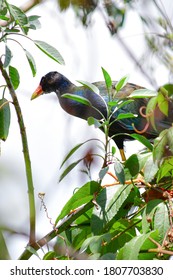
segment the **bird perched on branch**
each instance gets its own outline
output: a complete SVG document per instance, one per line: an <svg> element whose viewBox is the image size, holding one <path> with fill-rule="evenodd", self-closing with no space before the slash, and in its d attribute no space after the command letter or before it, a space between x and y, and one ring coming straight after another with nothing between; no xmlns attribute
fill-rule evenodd
<svg viewBox="0 0 173 280"><path fill-rule="evenodd" d="M106 87L105 82L100 82L92 83L99 89L100 93L99 95L86 86L76 86L71 81L61 74L55 71L49 73L42 77L39 86L33 94L31 100L36 98L44 93L48 93L55 92L59 100L60 105L66 112L72 115L86 120L90 117L94 117L95 119L99 120L108 118L109 113L108 106L110 100L107 88ZM155 130L152 125L148 123L147 118L143 110L147 105L149 98L136 98L131 102L127 102L122 106L111 106L111 115L109 131L109 137L112 137L119 149L123 160L124 158L123 144L125 140L133 140L129 135L133 133L140 133L150 140L155 138L158 136L159 132L171 126L173 119L172 113L171 113L166 116L159 110L158 105L154 113L155 119ZM128 83L116 94L114 94L116 82L112 82L111 96L115 96L110 101L126 100L133 91L139 89L143 88L134 84ZM82 97L89 102L88 104L84 102L82 103L76 99L66 98L63 95L67 93L76 96ZM119 114L124 114L126 113L131 113L138 116L136 117L131 117L120 119L122 118L117 119ZM172 112L173 107L172 103L170 103L170 112Z"/></svg>

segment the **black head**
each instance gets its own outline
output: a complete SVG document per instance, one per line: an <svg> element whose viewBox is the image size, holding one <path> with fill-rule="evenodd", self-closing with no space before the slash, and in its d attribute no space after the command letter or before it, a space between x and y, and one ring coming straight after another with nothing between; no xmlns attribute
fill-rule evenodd
<svg viewBox="0 0 173 280"><path fill-rule="evenodd" d="M50 72L41 78L40 85L41 86L44 93L57 92L55 91L59 89L60 86L61 88L61 83L63 83L63 80L66 79L63 75L55 71L51 71L53 72Z"/></svg>
<svg viewBox="0 0 173 280"><path fill-rule="evenodd" d="M62 95L60 94L66 93L70 90L68 89L74 85L66 78L66 77L59 73L55 71L53 71L46 74L46 75L42 77L39 85L35 92L33 94L31 98L32 100L36 98L44 93L57 92L55 93Z"/></svg>

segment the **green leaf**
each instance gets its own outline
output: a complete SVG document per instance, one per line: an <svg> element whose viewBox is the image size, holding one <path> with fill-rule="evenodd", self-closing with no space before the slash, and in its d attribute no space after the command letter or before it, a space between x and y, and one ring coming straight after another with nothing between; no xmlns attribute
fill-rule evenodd
<svg viewBox="0 0 173 280"><path fill-rule="evenodd" d="M10 20L10 18L3 15L0 15L0 19L6 21Z"/></svg>
<svg viewBox="0 0 173 280"><path fill-rule="evenodd" d="M101 67L104 78L106 85L107 89L109 90L112 86L112 81L110 76L108 72L102 67Z"/></svg>
<svg viewBox="0 0 173 280"><path fill-rule="evenodd" d="M161 202L157 207L156 212L155 210L154 221L154 229L158 230L159 234L160 242L162 243L164 238L170 227L169 217L168 208L164 202Z"/></svg>
<svg viewBox="0 0 173 280"><path fill-rule="evenodd" d="M6 99L4 98L0 100L0 139L4 140L5 141L7 139L9 131L10 121L10 110L9 101Z"/></svg>
<svg viewBox="0 0 173 280"><path fill-rule="evenodd" d="M152 97L149 101L147 105L146 111L146 115L149 115L149 117L147 118L155 130L157 130L155 124L154 111L156 107L157 103L157 95L156 97Z"/></svg>
<svg viewBox="0 0 173 280"><path fill-rule="evenodd" d="M115 88L117 92L121 90L127 83L129 79L129 76L125 76L123 77L119 80L115 86Z"/></svg>
<svg viewBox="0 0 173 280"><path fill-rule="evenodd" d="M29 23L30 22L36 21L42 16L34 15L30 15L32 16L28 16Z"/></svg>
<svg viewBox="0 0 173 280"><path fill-rule="evenodd" d="M144 169L144 178L147 183L152 181L154 178L159 168L158 167L157 163L153 161L153 155L151 154L148 158L145 164Z"/></svg>
<svg viewBox="0 0 173 280"><path fill-rule="evenodd" d="M60 168L62 168L62 167L69 158L82 146L88 142L92 140L93 139L88 139L90 140L87 140L79 144L78 144L70 150L70 151L66 156L61 165Z"/></svg>
<svg viewBox="0 0 173 280"><path fill-rule="evenodd" d="M40 260L39 253L38 255L37 250L35 250L32 246L28 245L26 247L26 251L27 249L30 253L31 251L31 254L37 256Z"/></svg>
<svg viewBox="0 0 173 280"><path fill-rule="evenodd" d="M102 168L99 173L99 179L102 180L107 173L109 169L109 167L107 166L103 168Z"/></svg>
<svg viewBox="0 0 173 280"><path fill-rule="evenodd" d="M11 51L7 45L5 47L5 60L3 66L4 68L8 67L11 61L12 57L13 56Z"/></svg>
<svg viewBox="0 0 173 280"><path fill-rule="evenodd" d="M62 95L61 96L61 97L68 98L72 100L76 101L80 103L88 106L92 106L90 102L87 98L82 97L78 95L67 93Z"/></svg>
<svg viewBox="0 0 173 280"><path fill-rule="evenodd" d="M47 252L44 256L43 259L44 260L54 260L57 256L56 252L52 251Z"/></svg>
<svg viewBox="0 0 173 280"><path fill-rule="evenodd" d="M126 106L131 103L135 101L133 99L129 99L127 100L123 101L125 100L121 101L123 100L119 101L118 100L117 108L119 109L125 106Z"/></svg>
<svg viewBox="0 0 173 280"><path fill-rule="evenodd" d="M138 116L131 113L121 113L117 116L116 120L120 120L130 118L134 118Z"/></svg>
<svg viewBox="0 0 173 280"><path fill-rule="evenodd" d="M98 87L97 87L93 84L85 81L77 80L77 82L78 82L92 91L99 95L99 91L100 92Z"/></svg>
<svg viewBox="0 0 173 280"><path fill-rule="evenodd" d="M140 167L139 159L137 154L135 154L131 155L126 161L125 164L125 168L128 168L132 177L136 176L140 171L141 170Z"/></svg>
<svg viewBox="0 0 173 280"><path fill-rule="evenodd" d="M101 123L96 119L94 117L90 117L87 119L88 125L92 126L90 125L94 125L95 128L97 128L101 127Z"/></svg>
<svg viewBox="0 0 173 280"><path fill-rule="evenodd" d="M62 210L60 214L57 218L56 220L56 224L57 224L59 220L63 219L65 216L69 215L70 211L75 209L88 202L93 199L93 194L99 191L100 185L98 182L94 181L90 181L77 190L70 199L65 205ZM93 206L94 208L94 203Z"/></svg>
<svg viewBox="0 0 173 280"><path fill-rule="evenodd" d="M32 55L26 50L25 49L25 54L27 58L28 62L30 66L30 68L32 72L33 78L36 74L36 70L37 72L36 67L35 61Z"/></svg>
<svg viewBox="0 0 173 280"><path fill-rule="evenodd" d="M24 27L28 22L27 18L23 11L19 8L11 4L8 4L10 13L14 19L17 24L19 24L19 25L24 33L26 34L26 32L24 28Z"/></svg>
<svg viewBox="0 0 173 280"><path fill-rule="evenodd" d="M149 252L150 249L156 249L157 247L157 245L152 242L148 237L144 242L141 248L141 251L138 258L140 260L153 260L157 258L157 253L153 252ZM150 238L152 238L152 239L156 241L154 242L159 242L158 230L154 230L156 231L150 231Z"/></svg>
<svg viewBox="0 0 173 280"><path fill-rule="evenodd" d="M123 184L125 183L125 177L124 168L120 161L116 160L115 159L114 168L115 174L117 177L120 183Z"/></svg>
<svg viewBox="0 0 173 280"><path fill-rule="evenodd" d="M130 97L137 98L145 98L156 97L158 93L155 91L147 89L137 89L139 90L135 90L127 97L132 98Z"/></svg>
<svg viewBox="0 0 173 280"><path fill-rule="evenodd" d="M41 27L40 21L38 20L40 17L41 16L33 15L28 17L29 27L30 29L34 29L35 30Z"/></svg>
<svg viewBox="0 0 173 280"><path fill-rule="evenodd" d="M173 94L173 84L165 84L162 88L166 89L168 93L168 96L172 96Z"/></svg>
<svg viewBox="0 0 173 280"><path fill-rule="evenodd" d="M172 153L173 155L173 140L172 142L173 138L173 126L172 126L168 129L167 134L167 140L169 148L169 149Z"/></svg>
<svg viewBox="0 0 173 280"><path fill-rule="evenodd" d="M19 33L20 31L20 29L12 28L11 29L7 28L5 30L6 33L12 33L10 32Z"/></svg>
<svg viewBox="0 0 173 280"><path fill-rule="evenodd" d="M119 107L117 106L119 101L117 100L113 100L115 101L111 101L107 102L107 105L111 107Z"/></svg>
<svg viewBox="0 0 173 280"><path fill-rule="evenodd" d="M111 227L111 231L114 237L115 235L116 237L112 243L111 241L111 247L113 246L115 252L125 245L125 243L129 241L135 236L136 236L135 228L134 224L134 220L132 220L124 218L123 214L122 213L122 218L118 219L115 217L113 225ZM128 202L127 203L125 207L129 207Z"/></svg>
<svg viewBox="0 0 173 280"><path fill-rule="evenodd" d="M160 90L158 94L158 100L157 98L158 102L158 105L160 110L164 115L168 116L168 109L169 103L168 105L168 100Z"/></svg>
<svg viewBox="0 0 173 280"><path fill-rule="evenodd" d="M47 43L43 41L35 40L33 41L37 47L49 57L54 60L60 64L61 64L65 65L64 60L58 51L59 50L57 50L53 47Z"/></svg>
<svg viewBox="0 0 173 280"><path fill-rule="evenodd" d="M141 143L151 151L153 150L153 146L152 145L148 139L142 135L133 133L132 135L131 133L131 137L132 137L136 140L137 140Z"/></svg>
<svg viewBox="0 0 173 280"><path fill-rule="evenodd" d="M78 166L79 162L80 162L84 159L82 158L76 161L71 164L64 170L59 179L59 183L60 182L66 177L69 172L71 172L71 170L75 168L77 164Z"/></svg>
<svg viewBox="0 0 173 280"><path fill-rule="evenodd" d="M106 226L115 216L119 211L122 205L125 201L129 195L133 186L132 184L128 185L118 185L114 187L105 188L101 191L96 200L98 207L93 209L93 214L91 220L91 227L94 234L100 234Z"/></svg>
<svg viewBox="0 0 173 280"><path fill-rule="evenodd" d="M2 231L0 231L0 242L1 246L0 255L0 260L10 260L10 256L8 250L4 237Z"/></svg>
<svg viewBox="0 0 173 280"><path fill-rule="evenodd" d="M162 164L159 168L157 176L157 182L158 182L163 178L166 176L173 176L173 157L167 157L169 158L165 158Z"/></svg>
<svg viewBox="0 0 173 280"><path fill-rule="evenodd" d="M167 136L168 130L169 129L164 129L166 130L163 130L155 140L154 143L153 151L153 155L154 161L160 162L164 155L166 144L167 146L168 140ZM172 143L172 140L171 141Z"/></svg>
<svg viewBox="0 0 173 280"><path fill-rule="evenodd" d="M80 250L82 244L87 237L90 236L91 232L90 226L89 225L88 220L86 220L89 212L87 210L87 214L86 212L77 219L77 221L75 221L79 224L79 228L75 230L73 230L73 233L69 228L68 232L71 236L69 237L71 237L69 241L71 242L73 248L77 249L75 250ZM81 221L81 218L82 218L86 219L84 221ZM83 226L81 228L80 226L83 222ZM81 222L77 222L80 219ZM67 229L66 231L66 236L67 234Z"/></svg>
<svg viewBox="0 0 173 280"><path fill-rule="evenodd" d="M2 15L6 15L8 11L7 8L8 7L3 7L3 0L0 0L1 11L0 9L1 16Z"/></svg>
<svg viewBox="0 0 173 280"><path fill-rule="evenodd" d="M116 147L114 146L112 146L111 151L112 155L115 155L116 151Z"/></svg>
<svg viewBox="0 0 173 280"><path fill-rule="evenodd" d="M139 257L140 250L145 241L147 240L151 233L146 233L148 234L143 234L135 237L130 241L124 245L124 247L120 249L120 250L117 256L117 260L138 260L138 255Z"/></svg>
<svg viewBox="0 0 173 280"><path fill-rule="evenodd" d="M147 233L150 229L153 218L156 210L158 206L162 201L163 200L155 199L150 201L149 201L146 206L143 212L142 217L142 229L143 233Z"/></svg>
<svg viewBox="0 0 173 280"><path fill-rule="evenodd" d="M96 253L101 252L103 250L103 246L101 245L105 242L108 242L108 244L111 240L111 234L109 233L105 233L105 234L98 236L93 236L86 239L83 243L81 247L80 252L81 253L85 252L87 249L88 248L90 249L91 253L95 254Z"/></svg>
<svg viewBox="0 0 173 280"><path fill-rule="evenodd" d="M101 260L115 260L115 258L116 254L114 253L107 253L103 255L98 259Z"/></svg>
<svg viewBox="0 0 173 280"><path fill-rule="evenodd" d="M9 75L12 83L15 90L18 88L20 81L20 77L18 71L15 67L9 66Z"/></svg>

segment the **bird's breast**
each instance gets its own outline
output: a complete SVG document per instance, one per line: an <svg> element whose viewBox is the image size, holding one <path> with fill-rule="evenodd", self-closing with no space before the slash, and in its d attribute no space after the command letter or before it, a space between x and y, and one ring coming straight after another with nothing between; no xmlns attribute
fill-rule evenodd
<svg viewBox="0 0 173 280"><path fill-rule="evenodd" d="M64 111L65 111L69 114L86 120L89 117L93 117L99 120L103 118L103 117L107 117L107 107L105 101L98 95L93 92L89 91L85 91L85 92L81 94L81 92L75 92L74 94L85 98L90 102L91 106L86 105L79 102L71 99L69 98L64 98L64 97L57 94L59 101L60 105Z"/></svg>

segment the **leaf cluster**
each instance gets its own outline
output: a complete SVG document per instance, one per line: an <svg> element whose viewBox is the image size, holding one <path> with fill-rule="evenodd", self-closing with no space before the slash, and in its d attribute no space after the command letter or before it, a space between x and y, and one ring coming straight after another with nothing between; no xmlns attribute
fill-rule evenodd
<svg viewBox="0 0 173 280"><path fill-rule="evenodd" d="M0 140L4 141L7 139L11 121L10 110L10 103L14 106L18 122L21 138L26 175L26 179L29 207L29 228L30 230L28 235L29 239L27 243L31 243L35 241L35 235L36 217L35 206L34 187L33 183L31 163L28 146L27 136L22 112L16 91L20 84L20 74L17 68L13 66L13 54L9 42L12 41L20 47L25 54L27 62L34 77L36 74L36 64L34 59L30 52L24 48L20 40L21 36L27 40L31 40L34 44L37 47L45 54L59 63L65 63L59 52L52 46L45 42L31 39L28 35L30 29L36 30L40 25L39 20L39 16L28 16L19 8L11 4L4 0L5 1L0 1L0 18L1 22L0 33L0 41L2 53L0 60L0 70L6 84L0 86L2 95L0 98ZM7 246L1 229L0 233L1 243L1 259L5 259L10 258ZM7 90L12 100L5 99ZM7 229L11 233L15 232L11 229Z"/></svg>
<svg viewBox="0 0 173 280"><path fill-rule="evenodd" d="M111 33L114 34L123 26L126 14L127 7L131 7L133 3L133 0L125 0L120 3L113 1L103 1L102 10L100 8L100 1L98 0L95 1L91 0L87 1L83 0L67 0L69 1L63 0L57 0L59 7L62 11L66 10L70 7L72 7L75 14L83 25L87 27L88 26L92 23L92 19L95 11L99 11L104 14L106 15L107 21L107 26Z"/></svg>
<svg viewBox="0 0 173 280"><path fill-rule="evenodd" d="M172 184L173 149L172 144L172 127L162 131L153 143L138 133L131 134L132 138L142 143L145 149L138 153L133 154L125 161L119 160L116 156L116 147L110 148L109 129L113 122L137 117L130 112L118 114L112 121L112 114L130 102L135 102L135 98L150 98L146 111L146 120L156 129L154 116L152 112L158 107L164 115L168 115L172 92L172 85L165 85L156 92L143 89L133 92L127 100L117 100L116 95L126 84L128 80L127 75L116 83L112 94L113 82L108 72L102 68L104 78L107 90L108 99L107 108L108 116L99 121L93 118L88 118L88 124L103 129L105 136L104 143L98 139L90 139L76 145L67 155L62 163L61 168L74 156L77 151L90 141L97 141L100 145L102 153L98 154L89 153L85 156L72 162L62 171L61 180L71 172L80 162L84 161L87 169L86 173L89 175L94 156L98 156L103 160L103 164L98 173L98 178L94 181L90 175L88 182L75 191L71 198L67 202L56 219L53 230L40 240L34 242L27 246L20 259L27 259L33 254L38 255L37 250L56 236L56 242L52 249L45 255L43 259L79 259L83 257L87 259L115 259L119 260L140 259L168 259L173 252L172 199L173 195ZM15 39L21 36L30 41L45 54L59 63L65 62L57 50L46 42L29 39L28 34L30 29L34 30L40 27L39 17L34 15L27 17L22 10L6 1L0 1L0 18L6 23L0 28L1 33L0 42L4 47L3 61L1 69L6 81L0 102L0 139L6 140L8 135L10 123L10 101L5 98L6 88L12 93L13 102L18 98L14 94L20 84L20 73L12 64L13 53L8 43L11 39L20 46L25 55L33 76L36 76L36 63L31 53L23 47L20 41ZM93 7L97 7L98 1L62 1L58 1L62 10L68 8L70 2L74 8L79 3L81 8L75 11L83 11L82 18L84 24ZM114 18L113 23L117 23L113 31L123 24L125 12L121 9L117 9L114 2L106 1L105 8L109 16ZM28 183L28 194L34 198L31 171L28 166L30 162L28 152L25 146L25 160ZM92 106L88 99L66 93L63 98L70 98L88 106ZM25 129L21 124L19 105L14 103L19 119L23 143L27 143L26 136L22 134ZM10 258L3 236L0 231L0 237L5 258ZM98 88L87 82L79 81L86 87L98 94ZM110 185L107 181L108 176L113 176L115 181ZM30 211L33 215L33 202L29 197ZM115 175L110 174L109 166L113 166ZM31 231L33 222L31 214ZM119 16L119 23L115 22ZM113 27L112 21L108 23ZM132 1L123 1L128 3Z"/></svg>
<svg viewBox="0 0 173 280"><path fill-rule="evenodd" d="M108 107L109 114L107 119L103 120L101 125L105 127L105 140L106 144L102 143L102 151L104 148L103 167L98 173L98 181L91 180L76 191L63 208L56 220L56 225L62 220L71 215L75 215L75 211L86 205L92 201L93 205L84 213L73 222L62 234L64 241L58 239L55 248L54 255L57 259L62 258L58 246L63 246L66 253L68 248L73 248L75 255L69 253L68 258L73 259L75 258L80 259L85 253L85 258L92 259L115 259L120 260L141 259L167 259L173 254L172 250L173 246L172 231L172 198L173 194L172 187L172 157L165 154L166 147L169 146L170 153L172 153L172 127L162 131L153 144L141 134L134 133L130 136L144 145L145 149L137 154L132 154L124 163L115 157L115 151L114 147L109 155L112 159L111 164L114 168L115 176L114 174L115 181L113 184L105 183L105 178L110 174L108 162L108 151L107 147L109 142L108 135L108 131L111 120L112 108L123 106L125 101L120 103L114 100L116 95L127 83L128 77L123 77L115 86L114 96L111 95L112 81L110 76L106 70L102 69L109 98ZM157 92L146 90L138 90L128 97L131 98L150 98L146 112L147 119L147 113L153 111L158 105L164 115L168 115L168 108L167 103L171 97L171 92L167 89L173 87L166 85ZM89 141L86 141L75 146L66 156L61 166L61 169L74 153ZM63 172L60 178L62 180L77 165L84 159L82 158L70 164ZM93 124L100 128L98 120L89 118L88 123ZM118 115L116 120L132 117L130 113L122 115ZM150 113L148 120L155 129L154 119ZM97 92L89 83L82 82L82 84ZM85 100L79 98L77 101L87 105L91 105ZM50 256L48 253L45 258L50 260ZM72 98L77 98L69 95L65 97Z"/></svg>
<svg viewBox="0 0 173 280"><path fill-rule="evenodd" d="M39 21L39 16L35 15L27 16L21 9L14 5L10 4L6 1L2 1L0 8L0 18L4 23L0 28L0 43L4 49L4 53L2 55L2 59L4 58L3 64L3 68L7 71L14 90L18 88L20 84L20 74L17 68L13 66L13 53L10 46L10 40L20 46L26 57L26 61L30 67L32 75L35 76L37 72L36 62L30 51L23 47L20 41L15 38L21 38L18 36L21 36L28 40L32 41L34 45L50 58L61 64L64 64L64 61L60 53L53 47L46 42L38 40L33 40L27 36L30 30L34 30L39 29L41 25ZM7 88L5 84L2 99L0 99L0 139L6 140L9 131L10 121L10 110L9 101L4 98L5 92Z"/></svg>

